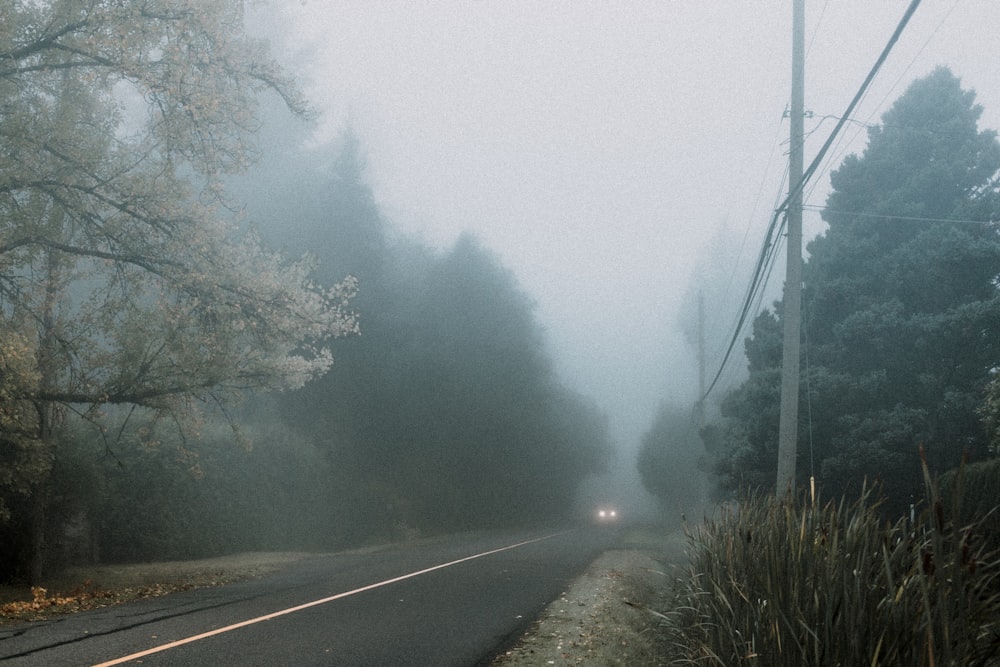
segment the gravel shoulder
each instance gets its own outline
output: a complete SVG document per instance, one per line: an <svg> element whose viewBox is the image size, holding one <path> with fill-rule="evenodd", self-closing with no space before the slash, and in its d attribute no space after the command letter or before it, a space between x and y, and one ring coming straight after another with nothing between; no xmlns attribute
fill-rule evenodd
<svg viewBox="0 0 1000 667"><path fill-rule="evenodd" d="M499 655L493 662L493 667L529 667L555 665L603 666L608 665L667 665L671 663L660 626L664 621L661 615L669 610L672 583L685 563L685 538L681 532L658 533L647 528L626 528L622 548L605 552L555 601L541 615L515 645Z"/></svg>

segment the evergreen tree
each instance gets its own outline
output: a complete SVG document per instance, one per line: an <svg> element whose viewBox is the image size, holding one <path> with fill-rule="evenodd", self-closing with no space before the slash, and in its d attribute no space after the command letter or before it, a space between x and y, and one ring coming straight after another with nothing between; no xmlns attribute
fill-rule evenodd
<svg viewBox="0 0 1000 667"><path fill-rule="evenodd" d="M308 250L317 257L319 276L352 274L358 278L358 292L351 305L359 310L362 335L344 342L337 350L336 371L297 391L278 396L281 415L326 451L340 489L340 507L330 507L356 539L381 539L402 534L559 519L570 515L580 479L602 468L608 444L607 426L597 409L559 384L548 356L544 332L535 317L534 304L508 269L470 234L463 235L447 250L439 251L393 233L364 178L365 163L356 137L348 131L330 153L300 152L286 159L291 166L246 189L274 193L265 203L250 197L252 218L266 210L264 218L282 222L261 230L268 239L296 250Z"/></svg>
<svg viewBox="0 0 1000 667"><path fill-rule="evenodd" d="M890 502L905 507L920 491L918 448L923 447L938 470L957 465L964 451L976 458L986 454L986 435L977 411L1000 352L1000 303L996 281L1000 273L1000 239L997 235L999 147L995 131L977 129L981 109L949 70L941 68L913 83L871 131L863 154L849 156L831 176L832 190L822 215L829 229L810 243L803 275L804 358L797 478L806 480L813 473L834 492L860 488L863 478L882 480ZM779 303L774 314L759 316L747 346L751 378L724 401L729 449L721 468L731 488L744 480L766 484L773 469L781 340Z"/></svg>

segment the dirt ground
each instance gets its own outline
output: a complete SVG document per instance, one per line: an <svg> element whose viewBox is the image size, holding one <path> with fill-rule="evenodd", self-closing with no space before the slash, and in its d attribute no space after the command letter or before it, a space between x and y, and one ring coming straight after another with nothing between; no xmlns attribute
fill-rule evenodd
<svg viewBox="0 0 1000 667"><path fill-rule="evenodd" d="M514 647L500 655L493 663L494 667L521 667L581 665L592 667L618 665L654 666L671 664L669 647L665 645L660 627L664 620L661 614L668 611L671 584L685 561L683 536L680 532L659 535L647 529L629 529L623 549L605 552L555 601L551 604Z"/></svg>
<svg viewBox="0 0 1000 667"><path fill-rule="evenodd" d="M669 610L669 593L676 568L684 562L684 537L679 533L656 532L647 528L623 528L622 548L604 553L552 603L519 641L495 659L493 667L528 667L558 665L665 665L670 664L659 628L664 619L658 614ZM301 553L253 553L201 560L71 569L41 589L0 586L0 623L41 618L199 587L214 586L265 575L310 555Z"/></svg>
<svg viewBox="0 0 1000 667"><path fill-rule="evenodd" d="M310 555L303 553L262 553L256 552L199 560L82 567L69 569L38 587L0 585L0 624L16 620L34 620L61 613L68 613L125 602L136 599L162 595L181 590L214 586L266 575Z"/></svg>

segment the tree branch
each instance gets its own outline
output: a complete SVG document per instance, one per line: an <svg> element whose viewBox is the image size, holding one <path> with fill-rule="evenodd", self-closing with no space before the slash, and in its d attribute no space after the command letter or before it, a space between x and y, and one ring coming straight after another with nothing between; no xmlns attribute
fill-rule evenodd
<svg viewBox="0 0 1000 667"><path fill-rule="evenodd" d="M5 52L0 52L0 61L12 61L24 59L41 52L56 46L59 39L66 35L81 29L87 26L89 22L86 18L78 22L67 24L55 32L44 36L36 40L17 49Z"/></svg>
<svg viewBox="0 0 1000 667"><path fill-rule="evenodd" d="M134 265L159 275L163 275L160 266L170 266L178 268L182 268L184 264L161 257L155 258L148 256L120 254L66 244L38 235L30 235L0 246L0 255L10 252L20 247L35 245L61 251L68 254L102 259Z"/></svg>

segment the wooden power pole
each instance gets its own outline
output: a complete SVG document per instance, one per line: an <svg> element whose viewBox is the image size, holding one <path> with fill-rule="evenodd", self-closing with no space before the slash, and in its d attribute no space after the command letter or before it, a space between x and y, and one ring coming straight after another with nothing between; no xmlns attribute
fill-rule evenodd
<svg viewBox="0 0 1000 667"><path fill-rule="evenodd" d="M789 198L787 213L787 263L783 302L783 355L776 494L780 495L789 491L794 492L797 446L799 383L800 367L802 256L802 196L801 181L803 172L804 78L804 0L793 0L792 51L792 77L790 117Z"/></svg>
<svg viewBox="0 0 1000 667"><path fill-rule="evenodd" d="M706 374L705 369L706 365L705 350L705 326L704 297L703 293L699 290L698 301L698 328L697 332L698 342L698 362L699 384L698 392L699 399L697 407L698 430L702 429L705 425L704 397L706 392Z"/></svg>

